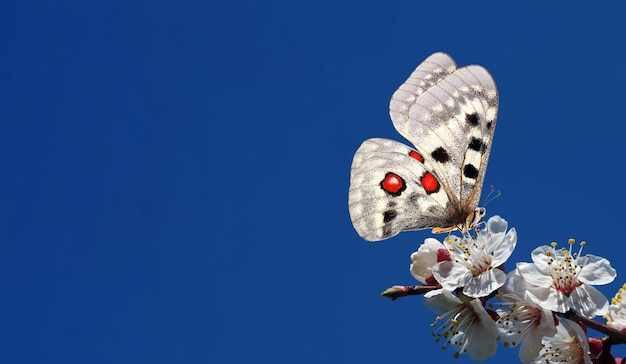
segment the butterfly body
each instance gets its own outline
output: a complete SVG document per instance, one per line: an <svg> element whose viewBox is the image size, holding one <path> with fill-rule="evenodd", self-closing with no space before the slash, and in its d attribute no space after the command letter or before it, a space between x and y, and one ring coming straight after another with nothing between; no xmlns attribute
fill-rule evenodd
<svg viewBox="0 0 626 364"><path fill-rule="evenodd" d="M360 236L369 241L384 240L402 231L432 228L434 233L446 232L458 229L465 232L472 228L486 212L478 205L488 161L496 121L498 98L496 86L488 72L480 66L474 65L458 68L450 56L436 52L425 60L393 95L390 104L390 116L397 131L412 143L414 148L389 139L375 138L366 140L356 152L352 163L349 196L349 210L353 225Z"/></svg>

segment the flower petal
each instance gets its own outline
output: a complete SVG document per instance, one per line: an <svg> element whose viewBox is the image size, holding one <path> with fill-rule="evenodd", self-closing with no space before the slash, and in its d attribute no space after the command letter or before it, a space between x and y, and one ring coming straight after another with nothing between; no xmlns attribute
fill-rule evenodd
<svg viewBox="0 0 626 364"><path fill-rule="evenodd" d="M497 342L498 332L496 324L491 317L486 311L478 299L474 299L470 303L474 311L479 318L481 325L471 325L471 331L467 332L468 342L465 348L472 360L481 361L495 355L497 348Z"/></svg>
<svg viewBox="0 0 626 364"><path fill-rule="evenodd" d="M569 298L562 293L554 289L537 287L537 288L531 290L527 290L525 294L528 298L530 300L539 304L546 309L558 312L564 313L568 311L571 307Z"/></svg>
<svg viewBox="0 0 626 364"><path fill-rule="evenodd" d="M471 281L472 277L468 270L464 267L458 264L455 264L450 261L444 261L434 265L432 272L436 280L440 283L442 287L451 291L455 290L456 288L463 287Z"/></svg>
<svg viewBox="0 0 626 364"><path fill-rule="evenodd" d="M577 278L583 283L595 285L601 285L611 283L616 276L616 271L611 266L609 261L604 258L592 255L588 255L578 259L584 263L584 264Z"/></svg>
<svg viewBox="0 0 626 364"><path fill-rule="evenodd" d="M463 292L467 296L476 298L485 297L503 286L506 281L506 274L498 269L492 269L474 278L464 287Z"/></svg>
<svg viewBox="0 0 626 364"><path fill-rule="evenodd" d="M492 253L493 257L492 265L495 267L499 266L505 262L510 257L516 246L517 239L517 235L516 231L513 227L494 248Z"/></svg>
<svg viewBox="0 0 626 364"><path fill-rule="evenodd" d="M603 315L607 313L609 305L608 300L604 295L593 286L584 284L578 287L571 293L570 298L572 308L576 309L580 314L588 318L592 318L597 315Z"/></svg>
<svg viewBox="0 0 626 364"><path fill-rule="evenodd" d="M414 278L415 278L423 284L427 284L427 279L432 276L432 267L438 262L438 253L439 249L445 249L445 246L437 240L433 238L427 238L420 246L417 252L414 252L411 256L412 263L410 266L410 271Z"/></svg>
<svg viewBox="0 0 626 364"><path fill-rule="evenodd" d="M551 287L553 283L551 276L544 273L537 265L532 263L521 262L516 264L516 269L521 277L527 282L532 285L542 287Z"/></svg>
<svg viewBox="0 0 626 364"><path fill-rule="evenodd" d="M531 330L522 340L519 350L519 358L524 364L528 364L533 363L538 356L541 349L542 340L542 336L539 331L535 330Z"/></svg>
<svg viewBox="0 0 626 364"><path fill-rule="evenodd" d="M460 300L449 291L444 289L437 289L439 290L430 291L424 295L424 302L426 307L432 311L437 314L442 314L446 312L451 311L457 307L457 306L462 304L462 301Z"/></svg>
<svg viewBox="0 0 626 364"><path fill-rule="evenodd" d="M540 271L545 272L550 272L550 267L549 262L555 259L555 255L559 256L563 255L558 251L548 246L541 246L534 249L531 253L531 258Z"/></svg>

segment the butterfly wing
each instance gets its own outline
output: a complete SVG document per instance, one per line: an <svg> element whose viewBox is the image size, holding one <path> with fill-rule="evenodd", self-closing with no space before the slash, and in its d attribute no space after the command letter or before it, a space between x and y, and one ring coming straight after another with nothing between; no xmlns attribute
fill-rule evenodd
<svg viewBox="0 0 626 364"><path fill-rule="evenodd" d="M377 241L386 239L406 230L416 230L438 226L448 226L451 222L452 211L445 211L448 205L448 197L444 190L438 185L433 176L420 161L420 155L413 149L401 143L389 139L373 138L365 141L356 152L353 160L351 172L351 186L349 192L349 211L353 225L361 237L369 241Z"/></svg>
<svg viewBox="0 0 626 364"><path fill-rule="evenodd" d="M396 130L413 144L424 155L424 163L433 173L441 183L448 195L450 203L455 205L468 214L475 210L479 201L495 128L498 103L498 97L496 85L488 71L476 64L457 69L451 57L443 53L435 53L422 63L393 95L390 104L390 115Z"/></svg>
<svg viewBox="0 0 626 364"><path fill-rule="evenodd" d="M383 240L405 230L417 230L431 227L444 232L467 224L467 220L471 221L478 204L488 160L496 119L498 98L494 81L484 68L474 65L458 69L452 58L443 53L436 53L419 65L407 80L394 94L390 103L390 115L397 131L414 144L417 150L412 149L404 144L384 139L370 139L364 142L355 154L351 172L351 185L349 195L349 210L354 227L363 238L370 241Z"/></svg>

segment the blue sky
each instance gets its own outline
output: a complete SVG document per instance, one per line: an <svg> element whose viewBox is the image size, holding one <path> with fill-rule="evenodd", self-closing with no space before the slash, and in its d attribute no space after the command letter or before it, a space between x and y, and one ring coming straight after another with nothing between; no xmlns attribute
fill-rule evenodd
<svg viewBox="0 0 626 364"><path fill-rule="evenodd" d="M397 361L432 356L443 362L466 363L434 345L428 325L435 319L418 296L392 302L377 295L392 284L416 284L408 272L409 256L430 233L408 232L374 245L361 240L351 226L346 204L352 155L364 139L377 136L400 140L388 116L388 99L418 63L435 51L446 51L461 65L480 63L492 73L500 92L500 108L483 198L492 184L503 194L487 205L487 216L499 214L518 230L519 240L512 261L528 261L531 249L552 241L587 240L586 252L611 258L623 256L623 178L625 122L622 110L626 77L624 6L615 2L592 6L587 2L528 2L512 5L501 2L429 1L359 2L337 1L295 2L113 1L103 2L10 2L0 5L1 54L0 59L0 192L0 361L6 363L328 363ZM493 363L517 359L517 351L500 349ZM601 290L610 298L623 282L619 278ZM612 261L618 273L625 268Z"/></svg>

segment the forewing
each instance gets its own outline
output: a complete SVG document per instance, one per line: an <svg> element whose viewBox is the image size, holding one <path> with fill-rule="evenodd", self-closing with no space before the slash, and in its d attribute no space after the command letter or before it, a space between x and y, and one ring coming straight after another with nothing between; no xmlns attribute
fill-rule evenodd
<svg viewBox="0 0 626 364"><path fill-rule="evenodd" d="M390 115L397 131L410 141L424 155L424 165L432 171L445 189L452 204L469 213L477 206L486 169L496 121L498 97L495 83L489 73L481 66L473 65L457 69L450 57L442 53L436 53L422 63L393 95L390 104Z"/></svg>

